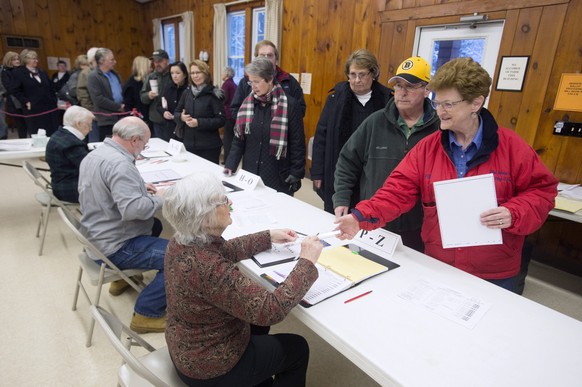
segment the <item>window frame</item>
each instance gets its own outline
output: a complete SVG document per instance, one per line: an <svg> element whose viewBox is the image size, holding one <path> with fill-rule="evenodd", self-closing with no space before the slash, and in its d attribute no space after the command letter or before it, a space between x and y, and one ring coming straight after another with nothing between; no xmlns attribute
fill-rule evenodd
<svg viewBox="0 0 582 387"><path fill-rule="evenodd" d="M180 38L183 33L183 18L180 16L164 19L161 20L161 43L164 50L168 51L168 47L166 47L165 30L166 25L174 25L174 52L176 53L176 57L172 60L171 56L169 61L175 61L182 60L183 56L183 48L182 43Z"/></svg>
<svg viewBox="0 0 582 387"><path fill-rule="evenodd" d="M244 12L245 22L245 28L244 61L245 64L251 62L254 55L254 45L257 43L253 40L258 36L254 32L253 26L256 18L255 15L257 10L261 8L265 14L265 26L266 24L266 12L265 1L261 0L252 1L242 4L235 4L226 7L227 19L229 14L237 12ZM230 40L229 30L227 31L227 47Z"/></svg>

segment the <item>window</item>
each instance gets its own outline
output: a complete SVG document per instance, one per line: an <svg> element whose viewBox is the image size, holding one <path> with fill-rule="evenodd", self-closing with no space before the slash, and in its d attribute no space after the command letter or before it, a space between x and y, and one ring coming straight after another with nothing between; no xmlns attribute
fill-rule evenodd
<svg viewBox="0 0 582 387"><path fill-rule="evenodd" d="M227 64L234 69L235 73L234 80L237 84L244 75L244 66L252 60L254 47L258 41L265 40L265 8L262 2L253 2L248 4L232 6L227 9Z"/></svg>
<svg viewBox="0 0 582 387"><path fill-rule="evenodd" d="M178 60L183 60L184 46L184 29L183 22L181 17L162 20L162 48L167 51L169 57L170 63L174 62Z"/></svg>
<svg viewBox="0 0 582 387"><path fill-rule="evenodd" d="M431 65L431 78L441 65L452 59L460 57L470 57L479 62L492 78L495 70L504 22L500 21L493 21L481 24L455 24L443 26L430 26L418 27L416 32L414 53L428 60ZM432 92L430 98L433 99Z"/></svg>

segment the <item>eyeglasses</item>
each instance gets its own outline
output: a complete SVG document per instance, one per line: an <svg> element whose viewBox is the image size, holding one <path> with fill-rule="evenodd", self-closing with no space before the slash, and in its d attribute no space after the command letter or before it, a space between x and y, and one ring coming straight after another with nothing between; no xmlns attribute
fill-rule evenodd
<svg viewBox="0 0 582 387"><path fill-rule="evenodd" d="M215 205L218 207L223 206L227 206L231 203L229 197L225 195L223 199Z"/></svg>
<svg viewBox="0 0 582 387"><path fill-rule="evenodd" d="M254 84L255 86L259 84L263 81L265 80L263 79L261 79L257 81L248 81L247 84L252 87Z"/></svg>
<svg viewBox="0 0 582 387"><path fill-rule="evenodd" d="M200 71L191 71L190 74L193 75L198 75L203 73Z"/></svg>
<svg viewBox="0 0 582 387"><path fill-rule="evenodd" d="M452 102L446 101L448 102L439 102L435 100L432 100L431 103L432 107L436 110L440 107L441 107L446 111L448 111L458 104L465 101L464 99L461 100Z"/></svg>
<svg viewBox="0 0 582 387"><path fill-rule="evenodd" d="M425 84L421 82L422 83L414 84L398 84L394 85L394 90L397 91L402 91L411 92L411 91L420 89L425 87Z"/></svg>
<svg viewBox="0 0 582 387"><path fill-rule="evenodd" d="M258 54L259 58L260 57L275 58L275 54L274 53L271 53L267 54Z"/></svg>
<svg viewBox="0 0 582 387"><path fill-rule="evenodd" d="M355 80L359 78L359 79L363 81L364 80L370 75L370 72L362 72L360 73L349 73L348 76L350 80Z"/></svg>

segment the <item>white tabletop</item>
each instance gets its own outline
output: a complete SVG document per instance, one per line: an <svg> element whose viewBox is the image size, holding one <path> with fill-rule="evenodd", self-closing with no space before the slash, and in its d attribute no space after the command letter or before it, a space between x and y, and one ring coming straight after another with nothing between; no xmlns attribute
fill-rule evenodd
<svg viewBox="0 0 582 387"><path fill-rule="evenodd" d="M30 148L26 150L0 150L0 160L10 160L19 159L40 157L45 155L46 146L38 147L32 146L32 139L18 139L0 140L0 144L4 144L12 146L25 143L30 144Z"/></svg>
<svg viewBox="0 0 582 387"><path fill-rule="evenodd" d="M292 312L295 316L380 384L384 386L497 386L582 386L582 323L578 321L405 247L399 247L391 260L399 264L398 268L365 281L358 286L309 308L297 306ZM334 228L332 215L289 196L262 187L251 192L243 191L230 194L233 205L233 224L223 233L226 239L264 229L288 227L307 234L326 232ZM480 321L471 329L436 314L426 307L405 300L398 295L423 280L440 284L485 302L490 308ZM210 170L222 177L222 168L190 154L187 162L144 163L137 167L141 170L170 168L184 176L196 170ZM267 286L259 276L263 271L251 260L244 260L240 266L242 271ZM345 300L372 289L372 294L344 305ZM164 146L162 140L151 139L150 146ZM336 239L334 245L342 242Z"/></svg>

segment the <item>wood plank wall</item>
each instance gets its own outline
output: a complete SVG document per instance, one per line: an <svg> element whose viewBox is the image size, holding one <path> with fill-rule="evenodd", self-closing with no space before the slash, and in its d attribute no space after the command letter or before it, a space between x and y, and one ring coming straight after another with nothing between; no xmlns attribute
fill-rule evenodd
<svg viewBox="0 0 582 387"><path fill-rule="evenodd" d="M89 47L108 47L113 51L118 62L116 68L123 80L129 77L133 58L138 55L151 55L152 50L151 35L151 21L145 24L143 6L133 0L0 0L0 34L26 35L42 38L43 49L39 51L40 67L47 69L46 56L69 57L73 66L76 56L86 53Z"/></svg>

